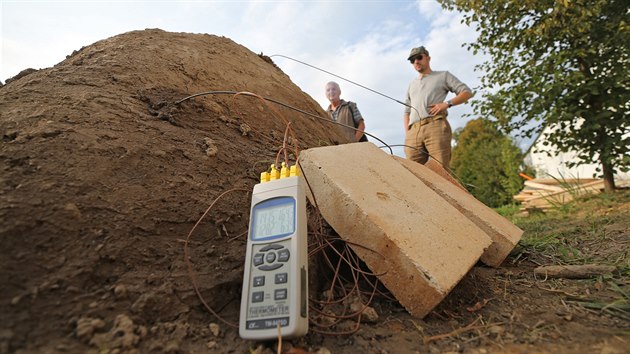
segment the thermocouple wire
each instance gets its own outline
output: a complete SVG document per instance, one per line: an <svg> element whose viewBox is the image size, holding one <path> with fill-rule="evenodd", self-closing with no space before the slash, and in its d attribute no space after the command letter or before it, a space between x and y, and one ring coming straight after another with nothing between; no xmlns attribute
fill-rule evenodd
<svg viewBox="0 0 630 354"><path fill-rule="evenodd" d="M276 56L285 58L299 63L310 67L346 81L379 95L387 98L396 102L412 109L417 110L416 108L406 103L384 94L370 88L338 75L310 64L284 55L278 54L274 54L270 56L270 58Z"/></svg>
<svg viewBox="0 0 630 354"><path fill-rule="evenodd" d="M247 96L257 97L276 104L280 105L284 107L301 113L305 115L325 121L331 123L346 127L352 129L356 131L357 129L353 127L331 120L328 117L324 118L312 113L310 113L277 100L266 97L259 96L249 92L228 91L222 90L220 91L210 91L194 94L174 102L175 105L178 105L187 100L200 96L222 94L228 94L232 95L241 94ZM365 134L377 140L382 143L385 147L389 148L391 154L393 155L393 151L389 145L379 138L365 131L364 130L364 134Z"/></svg>

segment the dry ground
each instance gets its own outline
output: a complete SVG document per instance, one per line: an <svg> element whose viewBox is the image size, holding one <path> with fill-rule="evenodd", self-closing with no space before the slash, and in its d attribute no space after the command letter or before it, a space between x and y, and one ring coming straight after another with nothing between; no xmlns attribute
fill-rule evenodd
<svg viewBox="0 0 630 354"><path fill-rule="evenodd" d="M0 88L0 220L0 314L0 353L246 353L255 348L261 352L275 352L277 342L258 343L243 341L229 324L237 321L249 200L247 192L257 181L257 175L273 161L282 144L287 119L291 122L301 149L342 142L341 136L327 122L275 105L275 111L256 97L218 93L173 104L188 95L209 91L249 91L324 117L324 113L314 100L300 90L269 60L223 37L148 30L122 34L82 48L52 68L27 72ZM612 303L628 285L629 203L627 199L585 215L571 215L553 223L563 227L561 238L554 229L537 230L536 222L523 220L533 241L518 248L499 269L476 266L439 307L424 319L411 318L396 302L380 296L370 304L379 316L349 335L324 335L313 332L301 339L283 342L285 352L377 353L500 352L621 353L630 343L628 313L614 308L594 308L591 303ZM617 264L620 270L609 277L587 280L536 279L532 271L537 265L567 262L575 252L591 260ZM190 256L203 297L225 322L207 312L195 293L183 255L183 240L206 209L220 194L232 190L216 204L189 240ZM331 329L337 332L354 328L352 319Z"/></svg>

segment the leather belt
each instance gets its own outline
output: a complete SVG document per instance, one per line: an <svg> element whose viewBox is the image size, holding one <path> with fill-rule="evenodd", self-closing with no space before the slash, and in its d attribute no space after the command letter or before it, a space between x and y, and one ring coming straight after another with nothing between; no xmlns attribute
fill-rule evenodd
<svg viewBox="0 0 630 354"><path fill-rule="evenodd" d="M410 129L413 125L418 124L420 125L418 126L422 126L435 121L446 118L442 115L438 115L436 116L430 117L421 119L420 121L413 123L410 127Z"/></svg>

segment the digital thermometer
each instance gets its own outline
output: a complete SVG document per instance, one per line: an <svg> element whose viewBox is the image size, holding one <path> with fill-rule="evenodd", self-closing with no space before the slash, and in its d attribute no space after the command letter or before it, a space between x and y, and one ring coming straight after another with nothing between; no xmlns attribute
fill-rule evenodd
<svg viewBox="0 0 630 354"><path fill-rule="evenodd" d="M304 182L293 165L290 174L283 169L283 177L272 167L272 173L277 172L270 180L255 185L253 190L240 311L239 334L242 339L264 340L276 338L280 335L284 338L296 337L306 334L308 330L307 252L306 199Z"/></svg>

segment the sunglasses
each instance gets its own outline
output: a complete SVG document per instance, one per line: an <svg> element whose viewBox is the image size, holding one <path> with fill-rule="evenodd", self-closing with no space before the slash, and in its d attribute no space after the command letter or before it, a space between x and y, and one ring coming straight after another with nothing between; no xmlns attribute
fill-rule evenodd
<svg viewBox="0 0 630 354"><path fill-rule="evenodd" d="M416 59L418 60L422 60L424 57L424 55L422 54L418 55L413 57L414 58L409 59L410 63L414 63Z"/></svg>

